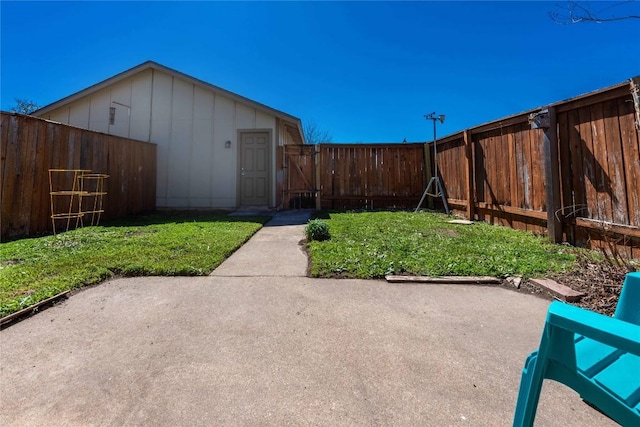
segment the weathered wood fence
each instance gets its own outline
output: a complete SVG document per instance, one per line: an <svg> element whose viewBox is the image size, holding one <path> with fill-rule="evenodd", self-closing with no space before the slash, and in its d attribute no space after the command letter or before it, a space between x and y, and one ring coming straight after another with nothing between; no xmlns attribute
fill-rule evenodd
<svg viewBox="0 0 640 427"><path fill-rule="evenodd" d="M528 118L541 110L533 110L463 131L438 140L438 162L449 205L470 218L477 218L515 228L549 233L551 238L557 241L563 239L579 246L615 246L626 256L640 258L640 137L637 125L638 115L637 94L634 101L634 85L633 81L548 106L551 128L532 129Z"/></svg>
<svg viewBox="0 0 640 427"><path fill-rule="evenodd" d="M86 169L110 175L105 182L106 195L103 200L104 218L112 218L155 209L156 189L156 145L77 128L29 116L1 112L0 199L0 240L52 231L48 169ZM72 183L57 183L70 189Z"/></svg>
<svg viewBox="0 0 640 427"><path fill-rule="evenodd" d="M624 256L640 258L640 137L636 122L640 122L639 108L633 81L548 106L551 127L532 128L529 115L536 115L541 109L532 110L465 130L438 140L438 166L449 206L466 217L549 235L555 241L565 240L579 246L609 246L617 248ZM318 146L285 146L285 159L288 181L281 189L288 195L318 196L318 208L334 209L415 208L431 175L433 144L381 144L322 144ZM297 207L290 203L283 208Z"/></svg>
<svg viewBox="0 0 640 427"><path fill-rule="evenodd" d="M323 208L334 209L357 209L406 208L415 207L419 201L427 179L425 164L425 150L423 144L363 145L343 145L325 144L319 146L319 175L321 202Z"/></svg>
<svg viewBox="0 0 640 427"><path fill-rule="evenodd" d="M321 208L316 204L320 201L317 197L318 193L318 170L316 166L316 145L286 145L278 147L277 160L277 171L284 171L283 177L277 181L277 189L278 199L281 203L279 207L283 209L300 208Z"/></svg>
<svg viewBox="0 0 640 427"><path fill-rule="evenodd" d="M283 166L286 171L286 180L282 188L285 209L299 207L333 209L362 209L405 208L415 207L420 199L428 176L425 159L425 144L373 144L369 145L357 144L322 144L317 146L284 146Z"/></svg>

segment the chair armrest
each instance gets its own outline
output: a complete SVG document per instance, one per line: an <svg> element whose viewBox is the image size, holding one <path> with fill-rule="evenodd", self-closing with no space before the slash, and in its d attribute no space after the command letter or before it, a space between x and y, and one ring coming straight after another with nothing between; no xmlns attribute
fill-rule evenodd
<svg viewBox="0 0 640 427"><path fill-rule="evenodd" d="M547 324L556 327L579 334L597 341L636 355L640 356L640 326L567 304L556 301L550 305L547 316Z"/></svg>

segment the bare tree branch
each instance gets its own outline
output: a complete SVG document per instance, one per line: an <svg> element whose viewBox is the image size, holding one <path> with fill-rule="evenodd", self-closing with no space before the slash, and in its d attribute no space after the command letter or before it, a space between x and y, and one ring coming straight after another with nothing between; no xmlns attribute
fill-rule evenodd
<svg viewBox="0 0 640 427"><path fill-rule="evenodd" d="M327 142L331 142L333 137L329 132L325 130L320 128L314 120L306 120L303 126L303 131L305 139L307 144L315 144Z"/></svg>
<svg viewBox="0 0 640 427"><path fill-rule="evenodd" d="M550 11L549 16L555 23L565 25L588 22L595 23L600 23L624 20L633 19L640 19L640 14L636 14L637 7L629 13L628 7L636 6L635 0L628 0L612 3L598 10L594 10L590 2L570 0L562 4L556 4L556 8L561 10L560 12L556 11ZM627 6L627 10L623 12L623 6Z"/></svg>
<svg viewBox="0 0 640 427"><path fill-rule="evenodd" d="M14 98L16 104L11 109L12 112L22 114L30 114L40 108L40 107L37 103L31 100L19 98Z"/></svg>

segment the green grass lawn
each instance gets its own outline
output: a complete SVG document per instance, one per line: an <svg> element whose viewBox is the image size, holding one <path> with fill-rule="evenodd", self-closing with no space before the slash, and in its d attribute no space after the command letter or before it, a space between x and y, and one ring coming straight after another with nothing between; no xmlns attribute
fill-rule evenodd
<svg viewBox="0 0 640 427"><path fill-rule="evenodd" d="M320 277L380 278L388 274L404 274L438 276L494 276L503 277L517 275L525 277L569 269L575 262L575 248L551 244L547 240L522 231L480 223L469 225L456 225L447 223L452 217L437 213L381 212L365 212L361 213L331 213L326 221L330 226L331 240L320 242L310 242L311 276Z"/></svg>
<svg viewBox="0 0 640 427"><path fill-rule="evenodd" d="M160 213L132 218L95 227L89 227L52 236L19 240L0 244L0 317L4 316L64 291L96 283L115 275L130 276L161 275L207 275L257 231L270 217L229 217L221 213Z"/></svg>

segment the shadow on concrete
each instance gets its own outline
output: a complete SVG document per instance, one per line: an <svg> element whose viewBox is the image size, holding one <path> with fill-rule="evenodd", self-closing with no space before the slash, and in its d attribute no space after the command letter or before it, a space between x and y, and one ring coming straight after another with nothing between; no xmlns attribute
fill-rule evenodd
<svg viewBox="0 0 640 427"><path fill-rule="evenodd" d="M308 210L292 210L277 212L272 215L272 219L264 226L266 227L280 226L299 225L305 225L309 220L315 211L310 209Z"/></svg>

